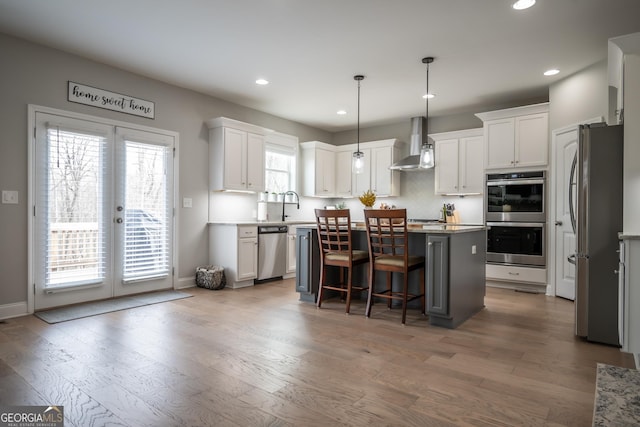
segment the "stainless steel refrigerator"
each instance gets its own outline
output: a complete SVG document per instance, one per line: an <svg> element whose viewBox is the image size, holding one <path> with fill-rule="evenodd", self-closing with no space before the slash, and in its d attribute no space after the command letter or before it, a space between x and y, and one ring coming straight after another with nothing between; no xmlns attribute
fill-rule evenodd
<svg viewBox="0 0 640 427"><path fill-rule="evenodd" d="M577 207L572 211L571 217L576 237L576 252L575 256L576 272L576 335L584 337L589 341L618 346L620 342L618 330L618 280L619 248L618 233L622 231L623 169L623 125L608 126L604 124L580 125L578 147L572 170L569 197L576 197L568 205Z"/></svg>

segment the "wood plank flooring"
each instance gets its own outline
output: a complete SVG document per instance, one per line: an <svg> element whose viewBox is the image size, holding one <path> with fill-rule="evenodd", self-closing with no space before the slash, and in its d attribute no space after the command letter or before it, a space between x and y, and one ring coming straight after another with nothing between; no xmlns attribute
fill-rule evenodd
<svg viewBox="0 0 640 427"><path fill-rule="evenodd" d="M235 290L210 291L197 288L185 290L195 297L51 325L31 315L0 322L0 405L64 405L66 426L543 426L591 426L597 362L633 368L633 357L612 347L588 343L574 337L573 303L560 299L488 287L485 309L454 331L433 326L415 310L409 310L406 327L400 324L400 310L375 309L370 320L364 317L364 301L353 301L350 315L345 315L341 301L327 301L319 311L313 304L299 302L292 279Z"/></svg>

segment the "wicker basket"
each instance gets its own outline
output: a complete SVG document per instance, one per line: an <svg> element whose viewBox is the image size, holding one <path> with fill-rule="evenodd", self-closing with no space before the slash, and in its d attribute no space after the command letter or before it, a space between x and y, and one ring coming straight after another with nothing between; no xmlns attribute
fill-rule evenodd
<svg viewBox="0 0 640 427"><path fill-rule="evenodd" d="M201 266L196 268L196 286L204 288L214 290L218 290L223 289L226 285L226 279L223 267L210 265L208 266Z"/></svg>

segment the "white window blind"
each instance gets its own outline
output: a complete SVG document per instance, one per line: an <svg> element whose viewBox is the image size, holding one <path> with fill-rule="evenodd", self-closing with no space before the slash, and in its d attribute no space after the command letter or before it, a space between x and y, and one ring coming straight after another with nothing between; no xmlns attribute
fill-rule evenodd
<svg viewBox="0 0 640 427"><path fill-rule="evenodd" d="M39 230L45 234L39 240L43 246L40 250L44 252L44 288L49 289L103 282L106 273L108 240L105 235L103 198L107 145L105 135L84 130L78 130L54 124L46 124L46 146L40 163L42 179L38 182L43 188L39 192L38 206L42 207Z"/></svg>
<svg viewBox="0 0 640 427"><path fill-rule="evenodd" d="M127 282L168 275L170 271L170 234L172 217L169 207L169 186L167 180L167 169L171 156L171 149L165 146L125 139L125 180L124 195L125 199L123 281Z"/></svg>

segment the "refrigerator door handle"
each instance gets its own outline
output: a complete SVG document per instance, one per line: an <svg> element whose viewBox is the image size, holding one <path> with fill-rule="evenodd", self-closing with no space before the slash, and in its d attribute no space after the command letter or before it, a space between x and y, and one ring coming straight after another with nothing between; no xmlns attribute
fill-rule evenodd
<svg viewBox="0 0 640 427"><path fill-rule="evenodd" d="M576 171L577 159L577 151L573 159L571 167L569 180L568 185L569 209L570 217L572 228L574 235L576 232L576 217L573 203L574 193L574 186L577 184L574 181Z"/></svg>

